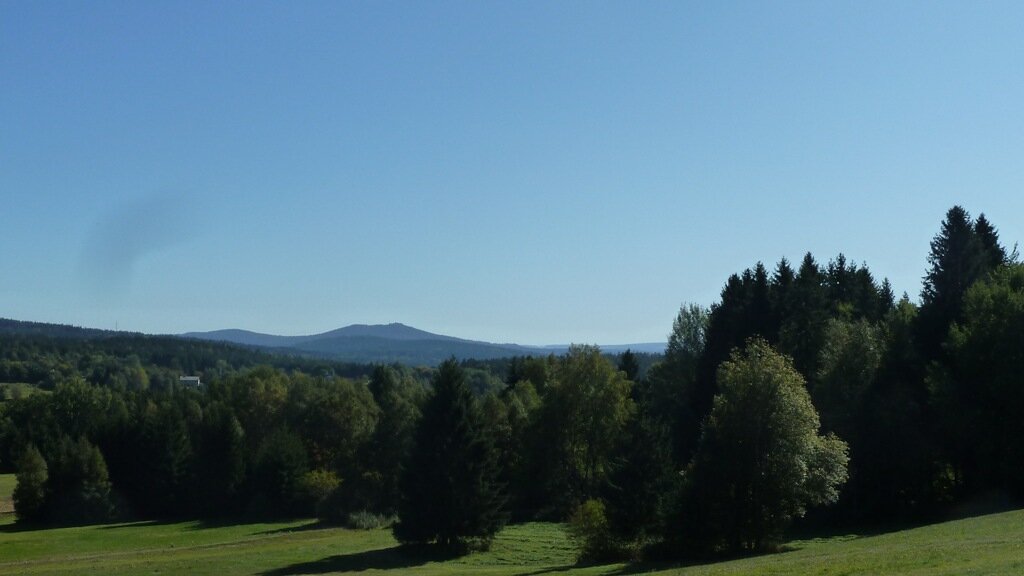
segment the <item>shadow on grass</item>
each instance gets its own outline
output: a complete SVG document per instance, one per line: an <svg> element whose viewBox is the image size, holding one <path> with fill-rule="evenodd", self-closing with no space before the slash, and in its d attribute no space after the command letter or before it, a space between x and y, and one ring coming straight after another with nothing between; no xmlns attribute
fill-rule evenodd
<svg viewBox="0 0 1024 576"><path fill-rule="evenodd" d="M13 533L75 527L94 527L98 530L108 531L193 523L187 530L200 530L220 528L250 524L249 520L231 519L160 519L156 520L130 520L113 523L79 522L15 522L7 524L0 524L0 533ZM332 525L314 521L303 524L258 532L257 534L264 535L330 528Z"/></svg>
<svg viewBox="0 0 1024 576"><path fill-rule="evenodd" d="M310 562L299 563L265 572L263 576L287 576L303 574L317 574L359 572L369 570L385 570L417 567L432 562L440 562L459 557L458 553L446 549L430 546L401 545L389 548L333 556Z"/></svg>
<svg viewBox="0 0 1024 576"><path fill-rule="evenodd" d="M613 564L607 564L609 570L601 573L607 576L626 576L698 567L747 558L764 557L787 554L798 550L795 548L782 547L776 550L766 551L751 551L703 556L687 559L674 559L631 561L612 569ZM573 565L548 568L518 575L516 576L537 576L548 573L563 572L573 569L592 567L599 567L603 564L585 563L580 563Z"/></svg>
<svg viewBox="0 0 1024 576"><path fill-rule="evenodd" d="M94 522L73 522L69 521L59 522L16 522L9 524L0 525L0 533L15 533L67 528L95 527L101 530L107 530L125 528L130 528L166 523L159 521L144 521L122 522L114 524Z"/></svg>
<svg viewBox="0 0 1024 576"><path fill-rule="evenodd" d="M259 532L257 534L262 535L285 534L285 533L300 532L333 528L337 528L342 527L336 524L327 523L320 521L312 521L305 524L295 526L285 527Z"/></svg>
<svg viewBox="0 0 1024 576"><path fill-rule="evenodd" d="M561 572L565 572L582 567L579 565L564 565L562 566L557 566L534 570L529 572L518 573L514 576L540 576L546 574L552 574Z"/></svg>
<svg viewBox="0 0 1024 576"><path fill-rule="evenodd" d="M625 576L650 573L673 569L697 566L715 562L710 561L674 562L665 561L661 562L648 561L642 562L630 562L602 573L608 576ZM599 568L603 564L583 563L549 567L526 572L518 573L515 576L541 576L547 574L555 574L583 568ZM609 568L615 564L608 564Z"/></svg>
<svg viewBox="0 0 1024 576"><path fill-rule="evenodd" d="M129 521L99 526L98 529L103 530L116 530L143 527L150 527L194 523L194 525L187 529L196 530L219 528L243 524L245 523L237 520L223 519L189 519L171 519L139 520Z"/></svg>

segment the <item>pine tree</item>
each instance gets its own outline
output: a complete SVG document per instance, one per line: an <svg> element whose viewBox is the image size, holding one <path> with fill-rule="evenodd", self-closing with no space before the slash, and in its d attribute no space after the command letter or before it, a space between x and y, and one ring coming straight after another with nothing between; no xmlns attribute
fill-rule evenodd
<svg viewBox="0 0 1024 576"><path fill-rule="evenodd" d="M789 316L789 293L795 280L795 272L786 258L782 258L778 264L771 280L770 289L770 296L772 315L771 331L774 337L778 337L783 321Z"/></svg>
<svg viewBox="0 0 1024 576"><path fill-rule="evenodd" d="M918 338L925 359L935 359L941 357L941 344L945 339L952 323L960 319L963 297L969 287L989 271L988 260L983 243L976 232L970 216L961 206L954 206L947 213L940 232L930 243L931 251L928 259L930 269L925 277L921 297ZM990 229L985 220L983 227Z"/></svg>
<svg viewBox="0 0 1024 576"><path fill-rule="evenodd" d="M773 342L778 335L772 331L772 321L768 273L763 263L758 262L753 272L750 288L750 298L747 310L747 322L748 330L744 337L757 336Z"/></svg>
<svg viewBox="0 0 1024 576"><path fill-rule="evenodd" d="M628 349L622 353L619 359L618 369L626 374L626 378L632 382L636 382L640 369L639 363L634 353L629 349Z"/></svg>
<svg viewBox="0 0 1024 576"><path fill-rule="evenodd" d="M495 449L484 432L484 427L462 370L453 358L441 364L433 381L433 394L425 405L416 433L415 447L401 480L402 496L399 507L400 520L393 528L394 536L403 543L435 543L448 548L464 549L471 545L487 547L504 522L504 499L497 481L498 470Z"/></svg>
<svg viewBox="0 0 1024 576"><path fill-rule="evenodd" d="M890 281L886 278L885 278L879 290L879 305L880 309L877 313L880 319L885 318L889 313L895 309L896 301L895 296Z"/></svg>
<svg viewBox="0 0 1024 576"><path fill-rule="evenodd" d="M829 301L826 293L823 275L812 255L807 252L790 289L787 307L790 313L783 323L781 328L779 348L792 357L794 365L800 373L809 378L817 373L819 353L824 342L824 336L829 314Z"/></svg>
<svg viewBox="0 0 1024 576"><path fill-rule="evenodd" d="M1004 247L1000 245L997 229L987 220L984 214L980 214L975 223L974 229L982 248L986 262L984 262L989 271L993 270L1007 262L1008 256Z"/></svg>

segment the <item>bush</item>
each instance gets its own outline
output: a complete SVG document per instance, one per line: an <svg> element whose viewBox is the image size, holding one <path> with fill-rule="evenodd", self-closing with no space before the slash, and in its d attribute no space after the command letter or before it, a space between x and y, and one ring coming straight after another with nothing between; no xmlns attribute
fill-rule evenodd
<svg viewBox="0 0 1024 576"><path fill-rule="evenodd" d="M602 501L590 499L578 506L569 520L569 531L571 539L575 542L578 548L578 560L587 561L599 562L620 559L626 555L624 549L611 534L610 526L606 516L605 506Z"/></svg>
<svg viewBox="0 0 1024 576"><path fill-rule="evenodd" d="M303 475L298 484L299 498L311 512L319 511L321 504L340 486L341 481L334 472L325 470L313 470Z"/></svg>
<svg viewBox="0 0 1024 576"><path fill-rule="evenodd" d="M345 524L348 528L363 530L369 530L388 527L392 526L397 520L397 516L393 515L379 514L364 510L348 514Z"/></svg>

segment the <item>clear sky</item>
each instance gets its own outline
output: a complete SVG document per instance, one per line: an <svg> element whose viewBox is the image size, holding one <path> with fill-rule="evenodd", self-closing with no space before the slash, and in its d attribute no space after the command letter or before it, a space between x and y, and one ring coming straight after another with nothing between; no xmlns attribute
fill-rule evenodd
<svg viewBox="0 0 1024 576"><path fill-rule="evenodd" d="M949 206L987 215L1010 246L1024 237L1024 2L301 2L47 2L6 0L0 11L0 317L159 333L236 328L283 334L317 333L352 323L404 322L422 329L475 339L530 344L660 342L682 302L713 303L728 275L763 260L771 269L783 255L796 262L809 250L823 263L840 252L917 298L930 242Z"/></svg>

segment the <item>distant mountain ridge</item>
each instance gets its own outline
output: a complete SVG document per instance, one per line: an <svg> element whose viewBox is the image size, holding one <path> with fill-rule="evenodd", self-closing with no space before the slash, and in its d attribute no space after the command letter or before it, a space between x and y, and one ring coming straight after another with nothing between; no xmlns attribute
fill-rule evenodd
<svg viewBox="0 0 1024 576"><path fill-rule="evenodd" d="M266 334L240 329L230 329L207 332L191 332L172 337L225 343L257 349L266 352L317 357L351 363L390 363L397 362L410 365L435 365L449 358L486 360L519 356L545 356L551 354L559 355L568 351L569 345L528 346L513 344L501 344L465 339L428 332L399 323L378 325L356 324L314 335L288 336ZM27 337L59 338L88 340L124 337L156 337L136 332L115 331L56 324L23 321L0 318L0 334ZM620 345L601 345L602 351L612 354L620 353L628 348L635 352L664 353L665 343L640 343Z"/></svg>
<svg viewBox="0 0 1024 576"><path fill-rule="evenodd" d="M470 358L484 360L514 356L560 354L568 350L568 345L538 346L525 346L514 344L499 344L470 340L432 333L399 323L377 325L355 324L319 334L303 336L279 336L236 329L220 330L209 332L192 332L180 335L186 338L229 342L241 345L312 354L350 362L400 362L410 364L436 364L452 356L461 359ZM605 352L616 353L631 349L636 352L664 353L664 343L641 343L601 347Z"/></svg>

